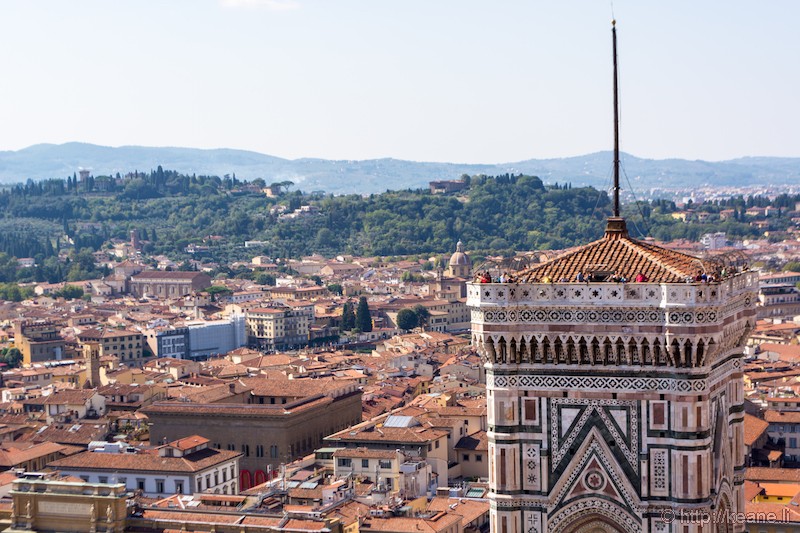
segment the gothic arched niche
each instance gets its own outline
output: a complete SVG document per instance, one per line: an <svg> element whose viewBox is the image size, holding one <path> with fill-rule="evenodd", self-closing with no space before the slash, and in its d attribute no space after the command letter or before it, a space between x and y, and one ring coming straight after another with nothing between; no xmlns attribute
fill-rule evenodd
<svg viewBox="0 0 800 533"><path fill-rule="evenodd" d="M601 515L591 515L583 519L571 529L565 530L570 533L621 533L624 531Z"/></svg>
<svg viewBox="0 0 800 533"><path fill-rule="evenodd" d="M585 498L568 505L558 512L550 521L550 530L554 533L637 533L641 531L641 523L622 508L609 500L597 498Z"/></svg>

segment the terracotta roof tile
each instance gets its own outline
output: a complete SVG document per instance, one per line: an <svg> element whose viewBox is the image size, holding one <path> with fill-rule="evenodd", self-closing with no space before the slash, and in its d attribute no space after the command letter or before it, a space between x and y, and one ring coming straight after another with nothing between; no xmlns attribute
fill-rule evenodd
<svg viewBox="0 0 800 533"><path fill-rule="evenodd" d="M786 468L750 467L748 467L745 472L745 479L758 482L779 482L800 483L800 469Z"/></svg>
<svg viewBox="0 0 800 533"><path fill-rule="evenodd" d="M57 470L61 469L68 470L83 469L125 471L196 472L227 461L242 455L241 453L224 450L217 450L208 448L180 457L163 457L152 453L120 454L89 452L85 452L51 462L48 466Z"/></svg>
<svg viewBox="0 0 800 533"><path fill-rule="evenodd" d="M769 427L769 423L761 419L746 413L744 414L744 441L747 446L752 446L767 429Z"/></svg>
<svg viewBox="0 0 800 533"><path fill-rule="evenodd" d="M564 279L573 282L581 271L585 274L596 271L615 273L631 281L640 273L644 274L650 283L684 283L689 277L694 278L698 270L713 272L717 269L712 263L704 261L690 255L660 247L650 243L631 239L626 232L621 233L607 232L603 238L541 264L524 270L519 273L521 280L528 283L539 282L547 276L554 281Z"/></svg>
<svg viewBox="0 0 800 533"><path fill-rule="evenodd" d="M771 423L800 423L800 412L788 412L782 411L768 410L764 413L766 422Z"/></svg>
<svg viewBox="0 0 800 533"><path fill-rule="evenodd" d="M760 523L784 523L788 522L795 523L800 522L800 512L788 505L777 503L746 502L744 511L747 516L752 518L747 521L751 524Z"/></svg>
<svg viewBox="0 0 800 533"><path fill-rule="evenodd" d="M744 491L745 502L750 502L754 500L757 496L763 493L764 489L763 490L757 482L745 480L743 485Z"/></svg>
<svg viewBox="0 0 800 533"><path fill-rule="evenodd" d="M461 438L455 446L455 449L465 449L479 451L488 451L488 438L485 431L480 430L470 435Z"/></svg>

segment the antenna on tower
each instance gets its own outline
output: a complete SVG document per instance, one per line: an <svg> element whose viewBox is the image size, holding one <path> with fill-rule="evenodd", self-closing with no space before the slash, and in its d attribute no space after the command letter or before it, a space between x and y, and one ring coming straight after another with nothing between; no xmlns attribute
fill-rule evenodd
<svg viewBox="0 0 800 533"><path fill-rule="evenodd" d="M614 186L613 190L614 194L613 217L620 217L620 204L619 200L620 180L620 163L619 140L619 115L618 92L618 77L617 54L616 21L612 19L613 67L613 102L614 124Z"/></svg>
<svg viewBox="0 0 800 533"><path fill-rule="evenodd" d="M616 20L612 18L613 79L613 102L614 124L614 152L613 159L614 174L613 197L613 215L608 220L605 235L606 238L616 239L621 238L628 238L627 229L625 221L620 214L620 202L619 198L620 184L620 162L619 139L619 113L618 90L617 48L616 29Z"/></svg>

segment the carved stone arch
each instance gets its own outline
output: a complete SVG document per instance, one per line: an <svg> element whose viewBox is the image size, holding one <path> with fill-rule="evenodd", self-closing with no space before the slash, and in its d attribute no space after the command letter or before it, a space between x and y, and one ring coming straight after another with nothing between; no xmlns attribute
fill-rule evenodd
<svg viewBox="0 0 800 533"><path fill-rule="evenodd" d="M661 339L655 338L652 344L653 360L655 365L663 365L662 361L665 361L665 356L663 353Z"/></svg>
<svg viewBox="0 0 800 533"><path fill-rule="evenodd" d="M637 340L638 339L630 338L627 343L627 360L628 364L635 364L639 365L642 363L640 349L639 345L640 339L638 343Z"/></svg>
<svg viewBox="0 0 800 533"><path fill-rule="evenodd" d="M542 362L543 360L542 350L540 344L540 340L539 336L532 336L530 340L530 350L531 362Z"/></svg>
<svg viewBox="0 0 800 533"><path fill-rule="evenodd" d="M690 367L694 367L698 365L696 363L693 343L691 339L686 339L681 342L681 349L683 350L683 354L685 366Z"/></svg>
<svg viewBox="0 0 800 533"><path fill-rule="evenodd" d="M702 338L698 340L696 347L696 354L697 366L704 366L706 363L706 357L705 340Z"/></svg>
<svg viewBox="0 0 800 533"><path fill-rule="evenodd" d="M588 343L585 336L580 336L578 343L578 352L579 362L582 364L593 362L591 360Z"/></svg>
<svg viewBox="0 0 800 533"><path fill-rule="evenodd" d="M631 533L640 531L640 528L624 510L608 500L597 498L590 498L570 505L557 514L550 522L556 525L550 530L554 533Z"/></svg>
<svg viewBox="0 0 800 533"><path fill-rule="evenodd" d="M596 336L591 336L589 342L589 361L592 365L596 364L600 361L601 357L601 345L600 341Z"/></svg>
<svg viewBox="0 0 800 533"><path fill-rule="evenodd" d="M614 364L620 364L627 359L625 342L622 337L618 337L615 342L614 353Z"/></svg>
<svg viewBox="0 0 800 533"><path fill-rule="evenodd" d="M735 529L731 514L733 497L731 488L727 478L724 478L720 484L719 491L719 495L714 509L716 529L717 533L732 533Z"/></svg>
<svg viewBox="0 0 800 533"><path fill-rule="evenodd" d="M494 339L490 337L485 340L485 346L487 359L492 363L497 363L497 352Z"/></svg>
<svg viewBox="0 0 800 533"><path fill-rule="evenodd" d="M566 358L569 363L580 363L579 355L575 340L571 335L566 340Z"/></svg>
<svg viewBox="0 0 800 533"><path fill-rule="evenodd" d="M681 346L677 339L673 339L668 348L671 362L675 366L683 366L683 363Z"/></svg>
<svg viewBox="0 0 800 533"><path fill-rule="evenodd" d="M719 351L720 346L719 339L715 337L712 337L707 340L705 347L706 359L709 364L713 362L716 356Z"/></svg>
<svg viewBox="0 0 800 533"><path fill-rule="evenodd" d="M508 361L513 364L517 364L520 362L518 359L517 340L512 336L508 344Z"/></svg>
<svg viewBox="0 0 800 533"><path fill-rule="evenodd" d="M655 364L649 340L646 337L641 339L640 346L641 357L641 361L643 365L648 364Z"/></svg>
<svg viewBox="0 0 800 533"><path fill-rule="evenodd" d="M519 362L524 363L529 363L533 362L530 354L529 345L529 341L528 336L522 336L519 341L518 350L518 358Z"/></svg>
<svg viewBox="0 0 800 533"><path fill-rule="evenodd" d="M499 362L503 364L508 364L508 348L506 340L504 336L501 336L499 339L497 348L496 349L498 353L497 357Z"/></svg>
<svg viewBox="0 0 800 533"><path fill-rule="evenodd" d="M554 358L559 362L566 362L565 353L565 346L560 337L558 337L554 340L553 344Z"/></svg>
<svg viewBox="0 0 800 533"><path fill-rule="evenodd" d="M606 338L603 342L603 348L600 353L600 361L605 365L609 364L611 361L612 356L613 358L612 351L615 350L610 338L606 337Z"/></svg>

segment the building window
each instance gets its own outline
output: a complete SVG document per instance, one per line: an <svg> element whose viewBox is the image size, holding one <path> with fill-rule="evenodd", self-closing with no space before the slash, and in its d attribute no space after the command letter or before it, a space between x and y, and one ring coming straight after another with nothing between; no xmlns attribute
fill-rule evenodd
<svg viewBox="0 0 800 533"><path fill-rule="evenodd" d="M349 458L339 458L337 461L338 466L341 467L347 467L347 468L351 467L352 463L351 459Z"/></svg>
<svg viewBox="0 0 800 533"><path fill-rule="evenodd" d="M462 459L463 457L463 461L467 461L471 460L469 458L469 454L463 454Z"/></svg>
<svg viewBox="0 0 800 533"><path fill-rule="evenodd" d="M263 445L257 445L256 448L256 457L264 457L264 449Z"/></svg>
<svg viewBox="0 0 800 533"><path fill-rule="evenodd" d="M438 439L435 444L435 447L438 449L440 446L440 442Z"/></svg>
<svg viewBox="0 0 800 533"><path fill-rule="evenodd" d="M108 477L106 476L99 476L99 483L105 484L108 483Z"/></svg>
<svg viewBox="0 0 800 533"><path fill-rule="evenodd" d="M367 459L362 459L362 468L369 468L369 460Z"/></svg>
<svg viewBox="0 0 800 533"><path fill-rule="evenodd" d="M197 481L197 492L201 492L202 490L202 478L198 478Z"/></svg>
<svg viewBox="0 0 800 533"><path fill-rule="evenodd" d="M385 460L379 460L379 467L382 469L391 469L391 461Z"/></svg>
<svg viewBox="0 0 800 533"><path fill-rule="evenodd" d="M797 439L793 437L791 438L789 438L789 447L792 448L796 448L797 446Z"/></svg>
<svg viewBox="0 0 800 533"><path fill-rule="evenodd" d="M270 448L270 457L273 458L277 458L278 456L278 449L277 445L271 445Z"/></svg>
<svg viewBox="0 0 800 533"><path fill-rule="evenodd" d="M482 455L480 454L476 454L475 457L475 461L478 462L482 462Z"/></svg>
<svg viewBox="0 0 800 533"><path fill-rule="evenodd" d="M156 482L156 492L160 494L165 492L164 491L164 480L162 479L157 479Z"/></svg>
<svg viewBox="0 0 800 533"><path fill-rule="evenodd" d="M242 447L242 453L244 453L245 457L249 457L250 455L249 445L245 444L243 444Z"/></svg>
<svg viewBox="0 0 800 533"><path fill-rule="evenodd" d="M137 478L137 489L143 491L145 490L145 479L141 478Z"/></svg>
<svg viewBox="0 0 800 533"><path fill-rule="evenodd" d="M178 494L183 494L183 481L177 481L176 479L175 484L175 492Z"/></svg>
<svg viewBox="0 0 800 533"><path fill-rule="evenodd" d="M235 444L231 443L230 442L227 446L227 450L232 451L236 450L235 449Z"/></svg>

